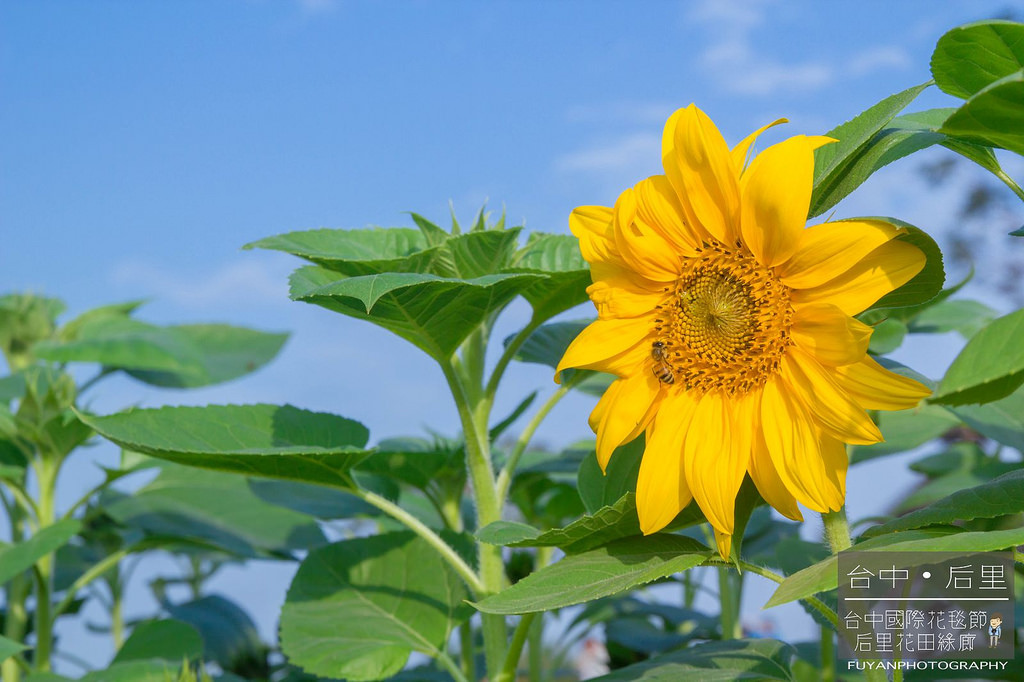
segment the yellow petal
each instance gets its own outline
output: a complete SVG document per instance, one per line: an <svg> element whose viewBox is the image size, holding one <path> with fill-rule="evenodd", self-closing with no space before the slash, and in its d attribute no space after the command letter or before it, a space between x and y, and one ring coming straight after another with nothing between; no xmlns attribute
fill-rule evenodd
<svg viewBox="0 0 1024 682"><path fill-rule="evenodd" d="M826 434L848 443L857 444L873 444L883 440L880 431L864 410L841 387L834 377L834 370L824 368L816 361L798 348L791 348L781 361L780 374L788 386L793 390L815 418L817 423Z"/></svg>
<svg viewBox="0 0 1024 682"><path fill-rule="evenodd" d="M693 498L682 471L683 445L697 403L686 392L672 391L661 401L658 413L647 433L646 448L642 458L637 481L636 503L641 530L645 535L657 532L669 524Z"/></svg>
<svg viewBox="0 0 1024 682"><path fill-rule="evenodd" d="M657 305L663 301L667 295L663 292L653 293L635 286L628 280L624 278L604 278L596 281L587 288L587 292L601 319L628 318L652 313Z"/></svg>
<svg viewBox="0 0 1024 682"><path fill-rule="evenodd" d="M922 399L930 395L931 391L928 387L915 380L887 370L868 355L859 362L836 368L837 382L865 409L902 410L916 407Z"/></svg>
<svg viewBox="0 0 1024 682"><path fill-rule="evenodd" d="M879 247L838 277L812 289L795 290L791 297L795 306L819 302L832 303L851 316L862 312L888 293L903 285L920 272L926 261L924 253L914 245L900 241L891 241Z"/></svg>
<svg viewBox="0 0 1024 682"><path fill-rule="evenodd" d="M795 311L790 334L793 340L798 346L812 355L818 361L829 366L846 365L860 361L866 355L872 331L871 327L851 317L832 304L820 303L802 307Z"/></svg>
<svg viewBox="0 0 1024 682"><path fill-rule="evenodd" d="M650 319L639 317L595 321L584 329L569 346L556 368L555 375L557 381L562 370L569 368L592 369L612 372L618 374L629 373L629 367L623 367L621 363L615 363L616 359L633 359L638 362L650 357L650 342L647 338L653 328Z"/></svg>
<svg viewBox="0 0 1024 682"><path fill-rule="evenodd" d="M750 457L753 401L749 399L734 400L725 398L717 390L704 395L698 402L690 429L684 444L684 473L693 496L715 530L727 534L733 534L735 499L743 480Z"/></svg>
<svg viewBox="0 0 1024 682"><path fill-rule="evenodd" d="M724 243L732 244L736 240L739 215L738 171L734 168L728 147L718 129L705 113L692 104L685 109L680 109L671 116L663 133L662 152L664 169L683 206L689 225L699 225L712 236Z"/></svg>
<svg viewBox="0 0 1024 682"><path fill-rule="evenodd" d="M803 516L798 507L796 499L786 486L776 470L771 458L760 424L760 418L757 429L754 435L754 445L748 471L758 491L764 500L786 517L796 521L803 521Z"/></svg>
<svg viewBox="0 0 1024 682"><path fill-rule="evenodd" d="M785 118L780 118L756 130L735 146L731 151L731 155L734 168L742 173L747 167L750 149L759 136L765 131L773 126L790 122Z"/></svg>
<svg viewBox="0 0 1024 682"><path fill-rule="evenodd" d="M795 136L768 148L756 156L740 180L742 211L741 225L743 240L758 260L770 267L786 261L797 250L799 238L804 229L811 195L814 165L813 141L805 136Z"/></svg>
<svg viewBox="0 0 1024 682"><path fill-rule="evenodd" d="M631 189L626 189L616 202L613 226L616 246L623 260L629 268L654 281L667 282L676 281L680 272L680 264L679 255L657 231L643 221L636 221L637 208L636 193Z"/></svg>
<svg viewBox="0 0 1024 682"><path fill-rule="evenodd" d="M637 203L635 219L656 230L682 254L686 256L694 256L706 235L698 227L696 230L687 224L684 210L674 189L665 175L650 176L636 185L634 189Z"/></svg>
<svg viewBox="0 0 1024 682"><path fill-rule="evenodd" d="M729 561L731 549L732 534L723 533L716 529L714 529L714 533L716 544L720 557L725 561Z"/></svg>
<svg viewBox="0 0 1024 682"><path fill-rule="evenodd" d="M841 221L813 226L801 232L797 250L789 260L779 266L778 273L784 284L792 288L804 289L818 286L842 274L878 247L904 231L888 223L880 221Z"/></svg>
<svg viewBox="0 0 1024 682"><path fill-rule="evenodd" d="M812 418L800 401L789 394L790 389L777 376L765 383L761 404L762 428L765 444L775 470L786 487L800 503L817 512L836 510L842 506L845 495L845 451L841 452L843 461L837 459L834 438L823 448L825 439L812 423Z"/></svg>
<svg viewBox="0 0 1024 682"><path fill-rule="evenodd" d="M602 411L600 422L597 429L597 459L604 470L614 450L621 445L635 439L646 427L655 412L652 408L660 395L663 384L650 372L642 372L632 377L615 381L620 386Z"/></svg>
<svg viewBox="0 0 1024 682"><path fill-rule="evenodd" d="M569 218L570 232L579 239L581 253L584 259L589 263L608 261L616 262L620 261L612 230L613 212L611 208L602 206L582 206L573 210Z"/></svg>

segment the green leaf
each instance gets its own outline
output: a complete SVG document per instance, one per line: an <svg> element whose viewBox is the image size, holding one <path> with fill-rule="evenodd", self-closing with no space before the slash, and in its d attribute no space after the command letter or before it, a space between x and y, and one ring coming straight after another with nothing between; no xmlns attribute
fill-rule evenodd
<svg viewBox="0 0 1024 682"><path fill-rule="evenodd" d="M331 270L350 276L356 276L396 271L403 272L429 272L434 261L440 257L440 249L427 249L427 241L420 231L407 228L387 228L375 227L366 229L320 229L287 233L270 237L245 245L245 249L259 248L281 251L295 255Z"/></svg>
<svg viewBox="0 0 1024 682"><path fill-rule="evenodd" d="M523 295L532 307L534 320L547 319L587 301L586 288L592 283L589 267L582 257L577 239L569 235L532 233L524 247L514 256L512 268L505 270L511 272L527 272L548 275L525 290Z"/></svg>
<svg viewBox="0 0 1024 682"><path fill-rule="evenodd" d="M970 553L1001 550L1024 543L1024 528L976 532L958 532L953 528L940 529L912 530L875 537L856 544L851 548L858 551L865 550L902 551L908 552L941 551ZM790 576L781 584L766 604L766 608L805 598L814 594L836 588L838 583L837 558L832 556Z"/></svg>
<svg viewBox="0 0 1024 682"><path fill-rule="evenodd" d="M940 333L956 331L965 339L969 339L998 316L997 312L980 302L971 300L945 300L935 305L928 307L910 320L909 329L910 333Z"/></svg>
<svg viewBox="0 0 1024 682"><path fill-rule="evenodd" d="M155 409L135 409L104 417L79 414L83 422L108 439L124 448L186 465L235 473L346 488L354 486L348 470L367 455L362 449L368 440L367 428L357 422L335 415L306 411L294 407L259 404L242 406L170 407Z"/></svg>
<svg viewBox="0 0 1024 682"><path fill-rule="evenodd" d="M1008 233L1011 236L1024 237L1024 226L1021 227Z"/></svg>
<svg viewBox="0 0 1024 682"><path fill-rule="evenodd" d="M988 403L1010 395L1024 382L1024 345L1020 342L1024 335L1024 310L1018 310L1010 314L996 319L972 337L950 366L930 402L951 405L961 405L973 403Z"/></svg>
<svg viewBox="0 0 1024 682"><path fill-rule="evenodd" d="M486 598L475 605L481 612L499 614L518 614L545 611L581 603L621 592L699 565L712 554L710 550L695 540L682 536L658 534L646 537L626 538L593 550L568 556L556 563L541 569L501 592Z"/></svg>
<svg viewBox="0 0 1024 682"><path fill-rule="evenodd" d="M139 624L134 629L130 637L124 643L111 663L115 664L135 660L145 660L158 659L179 664L184 660L199 660L202 655L202 641L199 634L194 627L183 622L175 620L158 620Z"/></svg>
<svg viewBox="0 0 1024 682"><path fill-rule="evenodd" d="M227 552L244 557L288 557L291 551L308 549L326 543L326 539L313 519L307 515L265 502L252 492L246 479L232 474L206 471L167 463L156 479L131 495L109 494L103 504L106 513L123 525L141 530L151 535L202 539L222 548Z"/></svg>
<svg viewBox="0 0 1024 682"><path fill-rule="evenodd" d="M224 670L256 669L266 668L266 649L250 616L238 605L218 595L209 595L181 604L164 604L165 608L172 618L192 626L199 634L202 640L205 660L216 662ZM268 669L264 675L269 675Z"/></svg>
<svg viewBox="0 0 1024 682"><path fill-rule="evenodd" d="M133 377L148 384L164 387L179 388L191 388L224 382L246 375L267 364L278 354L288 337L285 333L278 334L221 324L177 325L165 329L183 337L196 348L198 360L202 368L200 372L181 372L128 370Z"/></svg>
<svg viewBox="0 0 1024 682"><path fill-rule="evenodd" d="M594 450L587 453L580 465L578 475L578 490L587 511L592 514L605 507L616 504L626 493L635 492L638 473L645 447L645 437L642 435L632 441L616 448L609 461L606 474L602 472Z"/></svg>
<svg viewBox="0 0 1024 682"><path fill-rule="evenodd" d="M959 424L960 420L946 409L936 405L923 404L914 409L879 413L878 418L879 426L885 441L874 445L866 446L852 446L851 451L851 464L856 464L885 455L908 451L939 437Z"/></svg>
<svg viewBox="0 0 1024 682"><path fill-rule="evenodd" d="M1024 70L1019 70L992 83L974 95L946 120L939 132L981 144L1005 149L1024 155L1024 134L1022 128L1024 114Z"/></svg>
<svg viewBox="0 0 1024 682"><path fill-rule="evenodd" d="M446 361L472 331L504 307L516 296L542 276L531 274L491 275L464 280L439 277L431 274L393 273L338 279L338 275L322 268L306 267L298 270L291 276L291 295L293 299L315 304L337 312L378 324L409 341L440 362Z"/></svg>
<svg viewBox="0 0 1024 682"><path fill-rule="evenodd" d="M79 678L78 682L165 682L176 679L178 675L180 663L172 666L165 662L149 660L150 661L129 661L115 664L104 670L93 671Z"/></svg>
<svg viewBox="0 0 1024 682"><path fill-rule="evenodd" d="M986 437L1024 452L1024 389L1019 389L1005 398L982 405L965 405L956 407L954 411L966 424Z"/></svg>
<svg viewBox="0 0 1024 682"><path fill-rule="evenodd" d="M641 535L633 493L627 493L615 503L584 516L565 527L541 532L527 525L501 521L489 525L479 531L477 537L485 542L513 547L559 547L568 554L584 552L617 539ZM527 529L534 532L527 535Z"/></svg>
<svg viewBox="0 0 1024 682"><path fill-rule="evenodd" d="M452 629L471 614L462 601L468 596L461 581L426 542L410 533L401 532L343 541L311 552L300 567L289 590L281 618L281 646L288 659L313 674L356 681L382 679L401 671L413 650L434 657L443 652Z"/></svg>
<svg viewBox="0 0 1024 682"><path fill-rule="evenodd" d="M930 84L926 83L890 96L869 108L851 120L829 131L826 135L835 139L839 142L822 146L815 151L814 187L808 217L814 217L824 212L829 206L824 205L823 197L827 196L830 185L834 184L845 172L845 167L868 142Z"/></svg>
<svg viewBox="0 0 1024 682"><path fill-rule="evenodd" d="M542 364L555 368L569 345L593 320L577 320L550 323L542 325L532 332L519 349L514 357L517 361L529 363ZM514 337L510 336L506 340L506 345Z"/></svg>
<svg viewBox="0 0 1024 682"><path fill-rule="evenodd" d="M268 503L286 508L321 519L327 520L352 518L359 516L375 516L379 514L379 510L351 494L335 488L329 488L318 485L288 481L261 479L247 479L248 486L256 496Z"/></svg>
<svg viewBox="0 0 1024 682"><path fill-rule="evenodd" d="M20 543L0 546L0 584L5 583L22 572L30 568L41 558L50 554L66 543L81 530L81 522L77 520L65 519L43 529Z"/></svg>
<svg viewBox="0 0 1024 682"><path fill-rule="evenodd" d="M0 662L4 661L18 653L29 648L26 646L16 641L0 636Z"/></svg>
<svg viewBox="0 0 1024 682"><path fill-rule="evenodd" d="M926 260L924 267L917 275L900 287L889 293L873 304L871 309L894 308L916 305L926 302L940 294L945 278L942 254L937 244L927 233L916 227L898 219L887 217L869 217L850 220L873 220L886 222L907 231L895 238L918 247L924 253Z"/></svg>
<svg viewBox="0 0 1024 682"><path fill-rule="evenodd" d="M937 144L948 148L992 173L1020 195L1020 187L1004 172L992 150L986 147L938 132L955 109L951 108L932 109L896 117L857 150L842 167L842 172L836 174L816 189L812 211L812 215L818 215L828 210L856 189L875 172L890 163Z"/></svg>
<svg viewBox="0 0 1024 682"><path fill-rule="evenodd" d="M593 678L593 682L676 682L683 680L690 682L730 682L734 680L779 680L788 682L794 679L789 671L796 651L790 644L771 639L740 639L717 642L710 642L660 655L645 661L624 667L597 678Z"/></svg>
<svg viewBox="0 0 1024 682"><path fill-rule="evenodd" d="M1024 512L1024 470L1015 470L987 483L954 493L925 507L888 522L870 528L864 533L864 537L873 537L895 532L915 529L933 525L951 525L957 521L967 521L979 518L991 518Z"/></svg>
<svg viewBox="0 0 1024 682"><path fill-rule="evenodd" d="M38 357L53 362L89 362L120 369L161 371L202 376L204 370L200 352L188 339L165 328L125 317L106 317L93 319L80 327L76 339L62 342L54 340L43 341L34 346L33 351Z"/></svg>
<svg viewBox="0 0 1024 682"><path fill-rule="evenodd" d="M1009 21L987 20L968 24L950 30L939 39L931 59L931 71L937 85L943 92L963 99L969 98L996 80L1024 68L1024 25Z"/></svg>

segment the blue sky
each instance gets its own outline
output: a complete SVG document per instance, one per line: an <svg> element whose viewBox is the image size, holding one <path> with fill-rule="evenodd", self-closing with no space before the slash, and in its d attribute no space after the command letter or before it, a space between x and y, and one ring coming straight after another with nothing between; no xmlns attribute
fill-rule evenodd
<svg viewBox="0 0 1024 682"><path fill-rule="evenodd" d="M345 414L369 425L374 438L421 431L426 424L453 433L458 423L448 399L439 400L441 374L419 352L375 327L287 300L286 276L298 262L283 254L239 251L243 244L274 233L324 226L406 225L408 209L446 221L449 201L467 222L483 203L534 230L566 232L568 212L579 204L611 204L621 189L658 170L661 127L671 110L694 101L712 116L730 142L783 115L792 123L765 136L770 143L792 133L822 133L890 93L928 80L928 59L937 37L956 24L1003 13L1008 2L708 0L688 2L350 2L343 0L167 0L160 2L6 2L0 10L0 291L29 289L65 298L72 312L115 301L151 297L141 317L158 322L223 321L294 333L278 362L244 381L197 392L157 392L115 378L96 391L95 409L110 412L131 403L284 402ZM838 215L893 214L929 229L946 227L959 197L926 195L913 160L886 170L839 207ZM556 409L540 436L558 446L588 434L585 418L592 401L575 397ZM242 600L251 599L269 638L287 570L276 579L232 585ZM497 407L508 410L527 389L552 387L548 370L522 367ZM69 471L66 495L97 477L93 461L113 458L113 450L98 448ZM938 341L912 349L916 366L935 376L953 352ZM865 468L851 475L851 507L864 516L883 501L854 491ZM912 108L949 105L948 99L932 90ZM270 583L277 585L260 604L254 595ZM516 308L507 330L523 313Z"/></svg>

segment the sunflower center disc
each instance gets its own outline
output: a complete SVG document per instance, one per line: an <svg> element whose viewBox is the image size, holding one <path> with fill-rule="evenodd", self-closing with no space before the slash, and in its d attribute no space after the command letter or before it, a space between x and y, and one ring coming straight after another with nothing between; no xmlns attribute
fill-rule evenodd
<svg viewBox="0 0 1024 682"><path fill-rule="evenodd" d="M704 245L697 255L684 261L681 276L669 290L674 294L661 306L656 324L658 340L663 344L659 359L670 367L675 382L699 394L712 390L721 389L732 395L760 387L775 373L790 341L789 332L792 315L788 288L781 284L770 269L761 265L745 247L727 248L717 242ZM654 370L664 372L664 363Z"/></svg>

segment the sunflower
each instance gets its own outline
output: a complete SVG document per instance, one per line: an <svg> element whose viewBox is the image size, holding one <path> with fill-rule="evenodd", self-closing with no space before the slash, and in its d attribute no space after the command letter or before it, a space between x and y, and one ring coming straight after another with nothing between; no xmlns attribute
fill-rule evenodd
<svg viewBox="0 0 1024 682"><path fill-rule="evenodd" d="M815 149L834 140L824 137L794 136L747 159L757 135L784 118L756 131L730 150L708 115L693 105L675 112L666 123L662 144L664 175L651 176L621 194L613 207L585 206L573 210L569 224L591 269L593 283L587 291L599 315L569 346L555 373L570 368L600 370L617 376L589 417L597 438L597 459L604 470L615 448L646 433L646 444L637 480L636 500L641 530L647 535L663 528L694 499L714 529L720 556L729 558L736 495L747 473L764 499L787 518L803 520L797 502L816 512L838 511L845 501L846 444L872 444L884 439L865 410L898 410L914 407L931 391L921 383L884 369L866 353L873 328L852 317L916 275L926 263L922 251L897 237L903 230L881 220L844 221L805 227L811 194Z"/></svg>

